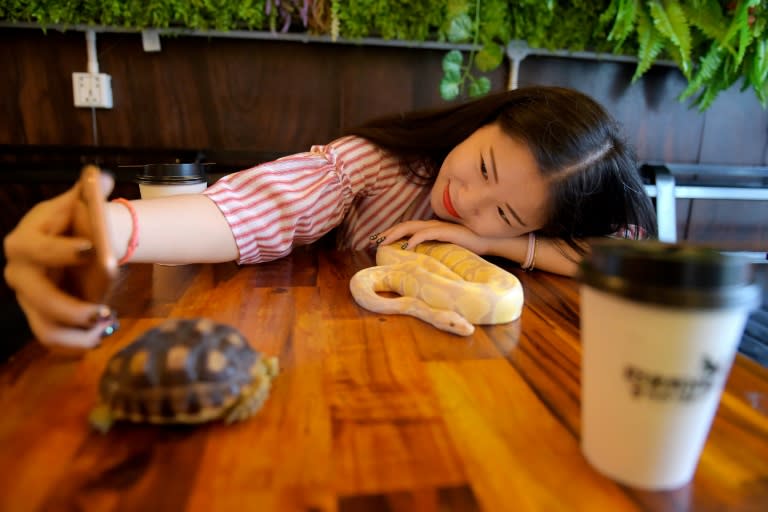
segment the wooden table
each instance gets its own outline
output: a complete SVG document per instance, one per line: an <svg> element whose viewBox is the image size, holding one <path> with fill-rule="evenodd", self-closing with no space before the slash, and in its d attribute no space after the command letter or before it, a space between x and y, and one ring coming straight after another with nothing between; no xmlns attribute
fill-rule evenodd
<svg viewBox="0 0 768 512"><path fill-rule="evenodd" d="M177 266L135 265L124 268L113 303L121 315L122 329L79 360L56 358L36 343L29 344L0 369L0 510L15 512L68 510L181 511L295 511L590 510L605 511L768 510L768 370L738 355L693 483L675 492L639 492L612 482L591 468L580 453L579 381L580 363L578 283L568 278L514 270L524 285L527 303L520 322L480 329L469 339L446 334L410 317L380 316L357 307L347 289L351 274L373 263L370 254L306 248L276 263L238 268L235 264ZM236 326L264 353L278 355L284 368L262 412L245 422L228 426L216 423L194 428L117 425L106 436L90 430L86 417L96 400L97 380L109 356L164 318L204 316Z"/></svg>

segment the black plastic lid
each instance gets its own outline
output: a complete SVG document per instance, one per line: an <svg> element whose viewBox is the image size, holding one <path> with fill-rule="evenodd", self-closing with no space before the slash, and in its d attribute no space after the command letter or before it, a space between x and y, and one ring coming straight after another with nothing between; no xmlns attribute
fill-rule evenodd
<svg viewBox="0 0 768 512"><path fill-rule="evenodd" d="M593 288L638 301L687 308L709 308L756 307L760 304L761 290L755 280L753 264L747 259L734 254L727 254L705 247L649 241L635 241L620 239L598 239L590 241L591 253L585 257L580 266L579 277L583 283Z"/></svg>
<svg viewBox="0 0 768 512"><path fill-rule="evenodd" d="M151 183L155 184L172 183L176 184L183 183L195 183L207 180L206 173L206 168L214 164L204 163L169 163L165 164L150 164L139 166L141 170L135 179L141 183Z"/></svg>

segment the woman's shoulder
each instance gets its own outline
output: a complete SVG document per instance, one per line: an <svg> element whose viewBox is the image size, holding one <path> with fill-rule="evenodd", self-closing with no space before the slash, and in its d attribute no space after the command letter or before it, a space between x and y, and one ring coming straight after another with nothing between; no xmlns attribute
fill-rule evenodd
<svg viewBox="0 0 768 512"><path fill-rule="evenodd" d="M341 172L346 175L353 176L365 180L365 188L374 187L368 190L372 192L379 187L388 187L404 181L412 182L421 186L429 180L424 177L433 175L432 167L427 161L405 156L377 144L366 138L356 135L345 135L327 144L312 146L311 152L316 155L321 155Z"/></svg>
<svg viewBox="0 0 768 512"><path fill-rule="evenodd" d="M345 135L326 144L312 146L310 153L321 155L341 169L353 172L362 170L374 172L378 174L399 174L401 168L408 163L398 155L378 145L363 137L355 135Z"/></svg>
<svg viewBox="0 0 768 512"><path fill-rule="evenodd" d="M355 135L346 135L335 139L325 144L312 145L309 152L327 154L331 153L340 154L352 154L364 152L372 153L370 152L386 153L385 150L369 140L365 138Z"/></svg>

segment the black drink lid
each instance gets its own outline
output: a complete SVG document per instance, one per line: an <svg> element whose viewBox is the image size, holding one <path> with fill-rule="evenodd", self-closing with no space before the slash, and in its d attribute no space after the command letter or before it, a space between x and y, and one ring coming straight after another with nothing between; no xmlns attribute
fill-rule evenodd
<svg viewBox="0 0 768 512"><path fill-rule="evenodd" d="M605 238L590 241L591 253L584 258L579 269L579 279L587 286L633 300L685 308L716 309L738 307L758 307L761 299L761 290L755 280L753 264L747 259L734 254L726 254L713 249L682 244L672 244L647 240L639 241Z"/></svg>
<svg viewBox="0 0 768 512"><path fill-rule="evenodd" d="M166 164L151 164L143 165L136 179L139 183L166 184L196 183L204 181L207 181L206 168L213 164L201 163L170 163Z"/></svg>

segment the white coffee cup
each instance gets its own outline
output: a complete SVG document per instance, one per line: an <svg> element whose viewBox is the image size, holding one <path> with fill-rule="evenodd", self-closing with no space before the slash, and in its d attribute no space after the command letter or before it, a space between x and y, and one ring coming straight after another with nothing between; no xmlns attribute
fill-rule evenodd
<svg viewBox="0 0 768 512"><path fill-rule="evenodd" d="M594 468L618 482L648 490L667 490L682 487L692 479L715 413L749 313L760 302L760 292L748 261L707 249L647 241L606 240L595 242L580 268L582 361L581 378L581 451Z"/></svg>
<svg viewBox="0 0 768 512"><path fill-rule="evenodd" d="M208 164L192 163L176 163L172 164L150 164L141 166L141 172L136 176L136 180L139 185L141 199L147 199L175 195L197 193L203 192L207 187L207 178L205 169Z"/></svg>
<svg viewBox="0 0 768 512"><path fill-rule="evenodd" d="M161 184L145 183L139 182L140 195L142 199L147 199L175 195L200 193L207 189L207 184L204 180L196 183L179 183Z"/></svg>

